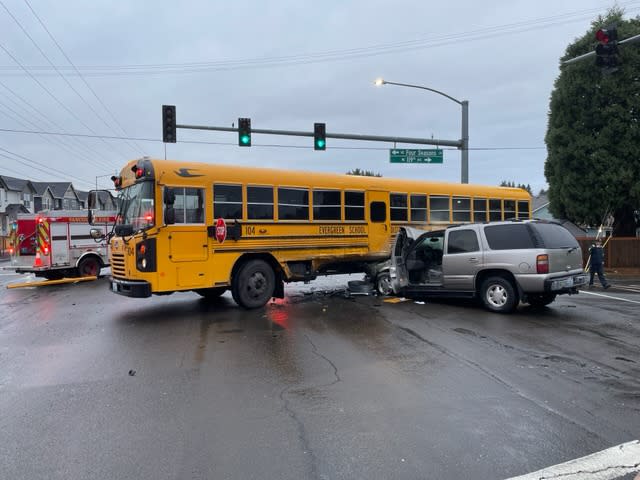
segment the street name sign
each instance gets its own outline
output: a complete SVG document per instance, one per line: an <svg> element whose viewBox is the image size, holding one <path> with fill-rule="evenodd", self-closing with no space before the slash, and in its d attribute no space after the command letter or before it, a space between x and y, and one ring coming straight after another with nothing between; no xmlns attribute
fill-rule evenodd
<svg viewBox="0 0 640 480"><path fill-rule="evenodd" d="M443 149L433 149L429 150L423 149L389 149L390 157L390 163L420 163L443 164Z"/></svg>

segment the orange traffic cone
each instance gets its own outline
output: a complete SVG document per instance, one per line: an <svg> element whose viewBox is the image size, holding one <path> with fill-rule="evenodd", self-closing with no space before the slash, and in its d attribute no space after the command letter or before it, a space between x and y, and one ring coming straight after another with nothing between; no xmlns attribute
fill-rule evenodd
<svg viewBox="0 0 640 480"><path fill-rule="evenodd" d="M36 253L35 261L33 266L36 267L42 267L43 265L40 255L39 249Z"/></svg>

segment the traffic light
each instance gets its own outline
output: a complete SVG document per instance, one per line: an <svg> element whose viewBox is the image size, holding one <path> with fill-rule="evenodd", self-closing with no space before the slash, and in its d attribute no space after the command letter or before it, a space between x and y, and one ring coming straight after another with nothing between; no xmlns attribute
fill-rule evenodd
<svg viewBox="0 0 640 480"><path fill-rule="evenodd" d="M163 105L162 108L163 137L163 143L176 143L176 107L172 105Z"/></svg>
<svg viewBox="0 0 640 480"><path fill-rule="evenodd" d="M238 142L239 146L247 146L245 147L251 146L251 122L250 118L238 118Z"/></svg>
<svg viewBox="0 0 640 480"><path fill-rule="evenodd" d="M314 123L314 150L322 150L322 151L326 150L326 123Z"/></svg>
<svg viewBox="0 0 640 480"><path fill-rule="evenodd" d="M596 47L596 65L608 69L615 69L618 64L617 27L606 27L608 28L599 29L596 33L596 39L599 43Z"/></svg>

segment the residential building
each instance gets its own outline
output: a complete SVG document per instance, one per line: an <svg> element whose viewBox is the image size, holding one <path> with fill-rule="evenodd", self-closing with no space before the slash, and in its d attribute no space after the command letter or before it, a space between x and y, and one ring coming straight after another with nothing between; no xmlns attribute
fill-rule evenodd
<svg viewBox="0 0 640 480"><path fill-rule="evenodd" d="M16 220L18 213L27 213L32 212L35 190L30 181L4 175L0 175L0 235L7 235L9 231L11 223Z"/></svg>
<svg viewBox="0 0 640 480"><path fill-rule="evenodd" d="M34 204L33 213L39 212L43 210L50 210L54 209L55 203L55 197L50 187L50 182L31 182L31 183L35 190L34 199Z"/></svg>

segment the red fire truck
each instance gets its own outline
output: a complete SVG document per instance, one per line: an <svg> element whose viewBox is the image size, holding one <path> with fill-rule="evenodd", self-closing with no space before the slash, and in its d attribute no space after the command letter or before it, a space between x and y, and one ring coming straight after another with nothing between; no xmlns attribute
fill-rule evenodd
<svg viewBox="0 0 640 480"><path fill-rule="evenodd" d="M52 280L66 277L89 276L97 276L102 268L109 265L108 244L105 240L97 241L90 236L90 228L102 228L105 235L109 233L110 226L114 224L116 213L109 211L99 212L93 225L88 224L86 210L55 210L40 212L35 215L35 256L23 256L20 261L21 265L16 267L16 273L33 273L37 276ZM26 259L33 260L33 265L29 266L24 264Z"/></svg>
<svg viewBox="0 0 640 480"><path fill-rule="evenodd" d="M17 244L16 251L21 255L36 255L36 244L37 240L36 231L36 214L18 214L16 224L17 222Z"/></svg>

